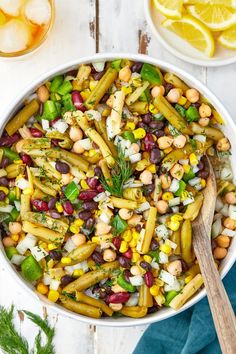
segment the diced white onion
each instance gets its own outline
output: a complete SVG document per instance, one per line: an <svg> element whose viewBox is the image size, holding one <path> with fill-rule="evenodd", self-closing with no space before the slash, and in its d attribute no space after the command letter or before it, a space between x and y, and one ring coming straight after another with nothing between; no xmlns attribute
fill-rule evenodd
<svg viewBox="0 0 236 354"><path fill-rule="evenodd" d="M92 65L97 72L102 72L104 69L105 65L105 61L100 61L102 62L96 62L92 63Z"/></svg>
<svg viewBox="0 0 236 354"><path fill-rule="evenodd" d="M36 245L37 241L36 237L28 233L23 240L21 240L18 244L16 248L19 254L23 255L27 250L28 249L30 249Z"/></svg>
<svg viewBox="0 0 236 354"><path fill-rule="evenodd" d="M221 214L226 217L229 215L229 207L226 203L224 206L220 211Z"/></svg>
<svg viewBox="0 0 236 354"><path fill-rule="evenodd" d="M49 123L49 121L45 119L42 119L42 126L43 130L47 130L46 131L50 128Z"/></svg>
<svg viewBox="0 0 236 354"><path fill-rule="evenodd" d="M86 111L85 114L88 118L89 120L93 120L100 121L101 119L101 113L99 111L90 109L91 110Z"/></svg>
<svg viewBox="0 0 236 354"><path fill-rule="evenodd" d="M65 250L69 253L75 249L77 247L73 241L72 238L68 238L68 239L65 244L64 247Z"/></svg>
<svg viewBox="0 0 236 354"><path fill-rule="evenodd" d="M196 134L198 135L195 135L194 134L193 139L203 143L207 142L206 141L206 136L201 134Z"/></svg>
<svg viewBox="0 0 236 354"><path fill-rule="evenodd" d="M192 167L192 171L193 173L197 173L199 171L199 167L196 165Z"/></svg>
<svg viewBox="0 0 236 354"><path fill-rule="evenodd" d="M174 213L178 213L179 211L179 207L177 206L175 206L171 208L173 212Z"/></svg>
<svg viewBox="0 0 236 354"><path fill-rule="evenodd" d="M224 228L223 232L222 230L222 235L229 236L230 237L234 237L236 235L236 231L231 230L227 228Z"/></svg>
<svg viewBox="0 0 236 354"><path fill-rule="evenodd" d="M142 156L141 153L138 153L134 154L130 156L129 155L129 159L131 163L135 163L141 160Z"/></svg>
<svg viewBox="0 0 236 354"><path fill-rule="evenodd" d="M236 220L236 205L230 205L229 208L229 217L234 220Z"/></svg>
<svg viewBox="0 0 236 354"><path fill-rule="evenodd" d="M79 142L80 146L86 150L90 150L92 147L92 141L88 138L83 139L79 140Z"/></svg>
<svg viewBox="0 0 236 354"><path fill-rule="evenodd" d="M199 191L203 189L203 187L201 183L197 184L193 187L198 191Z"/></svg>
<svg viewBox="0 0 236 354"><path fill-rule="evenodd" d="M155 230L157 236L164 239L167 239L169 235L169 232L167 228L164 224L160 224L162 225L158 225Z"/></svg>
<svg viewBox="0 0 236 354"><path fill-rule="evenodd" d="M25 256L14 254L16 255L13 255L11 259L11 263L15 265L20 266L23 261L26 257Z"/></svg>
<svg viewBox="0 0 236 354"><path fill-rule="evenodd" d="M81 262L76 264L77 265L67 266L63 269L67 270L65 271L71 275L73 274L74 270L78 270L82 269L85 272L87 272L89 268L88 269L88 265L87 261L85 261Z"/></svg>
<svg viewBox="0 0 236 354"><path fill-rule="evenodd" d="M233 174L231 168L229 167L226 167L222 168L222 169L220 173L220 176L222 180L231 180L233 178Z"/></svg>
<svg viewBox="0 0 236 354"><path fill-rule="evenodd" d="M139 212L143 212L150 209L150 206L149 201L148 203L147 201L139 205L139 208L136 209L136 212L141 213Z"/></svg>
<svg viewBox="0 0 236 354"><path fill-rule="evenodd" d="M173 286L175 283L176 279L177 278L168 272L164 270L161 270L159 275L159 279L160 279L165 283L171 286Z"/></svg>
<svg viewBox="0 0 236 354"><path fill-rule="evenodd" d="M137 275L135 276L129 277L130 283L134 286L141 286L143 283L144 285L144 281L142 276L141 275Z"/></svg>
<svg viewBox="0 0 236 354"><path fill-rule="evenodd" d="M194 202L194 198L193 197L189 197L187 198L183 201L183 205L185 206Z"/></svg>
<svg viewBox="0 0 236 354"><path fill-rule="evenodd" d="M156 260L153 259L151 263L151 265L153 268L158 270L160 268L158 263L154 261Z"/></svg>
<svg viewBox="0 0 236 354"><path fill-rule="evenodd" d="M169 201L169 206L171 207L179 205L181 201L180 202L180 197L176 197L170 200Z"/></svg>
<svg viewBox="0 0 236 354"><path fill-rule="evenodd" d="M139 297L139 293L135 293L131 294L131 295L129 299L125 304L125 306L131 307L129 306L134 306L138 305Z"/></svg>
<svg viewBox="0 0 236 354"><path fill-rule="evenodd" d="M218 219L213 223L211 232L212 238L216 238L217 236L221 234L223 228L222 226L221 219Z"/></svg>
<svg viewBox="0 0 236 354"><path fill-rule="evenodd" d="M54 290L57 291L60 285L60 281L58 280L52 279L51 283L50 284L50 290Z"/></svg>
<svg viewBox="0 0 236 354"><path fill-rule="evenodd" d="M17 179L15 183L16 186L22 190L27 189L25 188L29 188L29 181L24 178L19 178L21 179Z"/></svg>
<svg viewBox="0 0 236 354"><path fill-rule="evenodd" d="M221 212L219 211L223 208L224 204L221 198L218 196L216 200L215 210L218 212Z"/></svg>
<svg viewBox="0 0 236 354"><path fill-rule="evenodd" d="M188 165L189 161L189 159L180 159L178 162L183 165Z"/></svg>
<svg viewBox="0 0 236 354"><path fill-rule="evenodd" d="M189 185L194 186L200 183L201 182L201 178L200 177L196 177L188 181Z"/></svg>
<svg viewBox="0 0 236 354"><path fill-rule="evenodd" d="M173 193L175 193L179 188L179 180L175 179L173 179L169 188L169 191Z"/></svg>
<svg viewBox="0 0 236 354"><path fill-rule="evenodd" d="M57 122L53 124L53 128L60 132L60 133L64 134L68 127L68 125L65 121L60 119L61 120L55 121Z"/></svg>
<svg viewBox="0 0 236 354"><path fill-rule="evenodd" d="M104 201L108 198L105 192L102 192L98 194L92 199L96 202Z"/></svg>
<svg viewBox="0 0 236 354"><path fill-rule="evenodd" d="M179 291L181 290L181 285L177 279L173 282L175 283L172 285L165 284L164 289L165 292L172 291L172 290Z"/></svg>
<svg viewBox="0 0 236 354"><path fill-rule="evenodd" d="M35 247L31 247L30 250L32 255L38 262L44 258L48 255L48 251L47 253L42 247L38 246L33 246Z"/></svg>
<svg viewBox="0 0 236 354"><path fill-rule="evenodd" d="M177 244L172 241L168 239L164 242L171 247L171 248L175 250L177 248Z"/></svg>
<svg viewBox="0 0 236 354"><path fill-rule="evenodd" d="M165 253L161 251L160 253L159 251L159 262L160 264L164 264L168 263L169 259L168 260L168 255Z"/></svg>
<svg viewBox="0 0 236 354"><path fill-rule="evenodd" d="M1 206L0 208L0 212L10 213L14 208L15 207L11 205L7 205L5 206Z"/></svg>
<svg viewBox="0 0 236 354"><path fill-rule="evenodd" d="M19 210L20 212L21 204L19 201L14 201L14 204L18 212Z"/></svg>
<svg viewBox="0 0 236 354"><path fill-rule="evenodd" d="M166 222L170 215L168 214L164 215L162 215L158 217L158 222L161 224L166 224Z"/></svg>
<svg viewBox="0 0 236 354"><path fill-rule="evenodd" d="M110 217L107 215L108 214L103 211L100 216L101 217L99 217L101 221L107 224L109 224L110 220Z"/></svg>
<svg viewBox="0 0 236 354"><path fill-rule="evenodd" d="M44 273L43 280L42 280L45 286L46 285L50 285L53 279L48 275L48 274Z"/></svg>

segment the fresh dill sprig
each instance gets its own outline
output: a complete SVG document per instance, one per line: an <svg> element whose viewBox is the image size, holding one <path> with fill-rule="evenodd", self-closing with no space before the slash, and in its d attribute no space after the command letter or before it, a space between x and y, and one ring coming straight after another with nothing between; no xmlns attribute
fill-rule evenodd
<svg viewBox="0 0 236 354"><path fill-rule="evenodd" d="M34 349L30 350L26 339L19 334L16 329L14 323L14 306L12 305L10 309L6 309L2 306L0 306L0 347L4 354L55 354L55 349L53 343L53 339L55 335L55 329L49 325L47 319L44 320L39 316L27 311L23 311L29 319L37 325L41 329L35 338ZM42 341L42 331L46 337L46 342L43 346Z"/></svg>
<svg viewBox="0 0 236 354"><path fill-rule="evenodd" d="M121 148L120 143L117 148L118 155L115 159L115 164L113 168L112 166L112 173L111 180L108 180L103 177L100 179L103 186L105 190L106 190L113 195L118 197L122 197L123 195L123 187L126 181L129 179L133 172L131 167L131 163L125 159L125 155Z"/></svg>

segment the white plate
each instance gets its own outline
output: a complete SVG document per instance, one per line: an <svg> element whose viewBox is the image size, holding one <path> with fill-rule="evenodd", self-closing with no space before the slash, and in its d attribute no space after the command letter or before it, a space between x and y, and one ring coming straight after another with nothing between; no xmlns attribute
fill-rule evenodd
<svg viewBox="0 0 236 354"><path fill-rule="evenodd" d="M227 49L220 45L216 43L216 50L215 54L213 58L209 58L191 46L186 42L172 32L165 28L161 26L161 22L162 22L164 18L156 9L154 5L152 0L144 0L145 15L147 19L149 25L156 36L159 42L170 52L177 57L192 64L203 66L214 67L226 65L236 62L236 51Z"/></svg>

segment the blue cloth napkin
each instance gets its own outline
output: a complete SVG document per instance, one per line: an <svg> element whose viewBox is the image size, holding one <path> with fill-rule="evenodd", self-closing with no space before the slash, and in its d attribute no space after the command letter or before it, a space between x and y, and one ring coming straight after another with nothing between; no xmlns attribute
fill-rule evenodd
<svg viewBox="0 0 236 354"><path fill-rule="evenodd" d="M215 330L207 299L206 297L194 306L178 315L166 320L150 325L139 342L133 354L217 354L221 354L221 352ZM224 280L224 285L229 296L230 300L235 312L236 312L236 263ZM218 310L223 312L223 307Z"/></svg>

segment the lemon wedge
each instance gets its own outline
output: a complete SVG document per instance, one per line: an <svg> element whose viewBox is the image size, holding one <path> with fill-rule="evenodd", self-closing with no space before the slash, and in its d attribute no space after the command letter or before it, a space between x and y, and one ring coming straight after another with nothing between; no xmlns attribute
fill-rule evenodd
<svg viewBox="0 0 236 354"><path fill-rule="evenodd" d="M187 10L190 14L198 19L204 23L207 27L213 31L218 31L225 30L232 26L232 25L236 24L236 10L231 8L218 5L197 5L195 6L189 6L188 5Z"/></svg>
<svg viewBox="0 0 236 354"><path fill-rule="evenodd" d="M175 19L180 19L182 15L183 0L153 0L156 8L159 12L168 18Z"/></svg>
<svg viewBox="0 0 236 354"><path fill-rule="evenodd" d="M203 4L208 5L220 5L229 7L236 8L236 0L184 0L184 4L189 5Z"/></svg>
<svg viewBox="0 0 236 354"><path fill-rule="evenodd" d="M222 46L223 46L230 49L236 49L236 25L233 26L227 30L223 32L222 33L218 38L218 40Z"/></svg>
<svg viewBox="0 0 236 354"><path fill-rule="evenodd" d="M197 49L205 54L206 56L211 57L213 56L215 48L215 44L214 39L211 33L207 27L199 21L193 17L189 15L185 15L179 20L175 20L167 19L163 21L162 25L166 28L172 31L185 40L191 45Z"/></svg>

